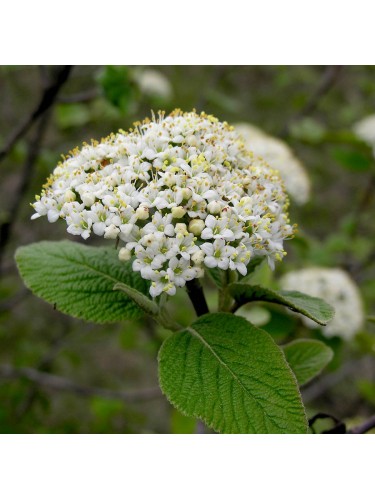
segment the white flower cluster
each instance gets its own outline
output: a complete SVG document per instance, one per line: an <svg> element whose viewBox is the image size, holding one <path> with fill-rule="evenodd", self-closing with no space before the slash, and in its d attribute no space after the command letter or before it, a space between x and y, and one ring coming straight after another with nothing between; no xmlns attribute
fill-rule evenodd
<svg viewBox="0 0 375 500"><path fill-rule="evenodd" d="M167 101L171 99L173 95L173 90L170 82L166 76L159 71L151 69L142 69L135 72L135 79L142 93L148 96L153 97L159 98Z"/></svg>
<svg viewBox="0 0 375 500"><path fill-rule="evenodd" d="M373 147L375 153L375 113L364 118L355 124L353 128L354 132L358 137L364 141L369 144L369 146Z"/></svg>
<svg viewBox="0 0 375 500"><path fill-rule="evenodd" d="M294 290L324 299L328 303L334 307L335 311L335 317L324 327L320 327L326 337L339 336L346 340L352 339L361 327L364 321L364 316L361 296L357 286L346 272L338 268L321 268L315 267L287 273L281 280L281 285L283 289ZM311 328L317 328L320 326L308 318L303 317L302 319L306 325Z"/></svg>
<svg viewBox="0 0 375 500"><path fill-rule="evenodd" d="M56 167L33 206L36 212L31 218L46 216L51 223L61 218L66 220L69 233L87 238L93 233L108 239L116 239L124 244L119 253L120 260L127 260L134 256L133 270L140 272L143 278L151 281L150 294L155 297L163 292L172 295L188 281L204 275L204 267L235 270L246 276L248 262L255 256L266 256L270 265L284 257L283 240L293 236L294 229L289 223L286 210L288 203L280 177L264 161L248 152L232 127L207 114L185 113L177 110L167 117L163 114L135 125L128 133L122 131L107 138L75 150Z"/></svg>
<svg viewBox="0 0 375 500"><path fill-rule="evenodd" d="M297 204L302 205L308 201L310 196L310 181L307 173L303 165L296 157L288 145L280 139L270 136L255 126L247 123L242 123L235 125L236 130L243 138L247 147L256 154L260 156L269 163L271 167L277 169L285 183L286 190Z"/></svg>

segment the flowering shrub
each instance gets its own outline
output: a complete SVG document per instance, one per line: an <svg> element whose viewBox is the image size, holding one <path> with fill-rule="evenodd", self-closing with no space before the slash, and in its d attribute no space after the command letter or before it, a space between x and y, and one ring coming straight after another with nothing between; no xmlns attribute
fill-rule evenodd
<svg viewBox="0 0 375 500"><path fill-rule="evenodd" d="M287 307L322 325L333 319L333 309L321 299L296 291L276 291L250 284L247 279L264 258L272 267L285 256L284 241L293 236L294 230L287 219L288 200L275 165L270 166L245 147L234 128L210 115L176 111L165 117L163 113L137 124L127 133L123 131L73 151L56 167L34 205L33 220L45 215L50 222L65 219L68 233L87 239L93 234L117 242L117 247L93 247L71 242L41 242L22 247L16 253L18 268L27 286L37 295L67 314L90 321L105 323L148 315L172 332L158 353L160 387L173 405L183 413L201 419L218 432L265 433L306 433L308 425L299 387L317 375L331 359L332 351L321 342L307 340L279 347L268 333L233 313L243 304L256 301L268 302ZM167 298L184 285L198 317L189 325L179 325L167 307ZM199 280L207 273L217 288L219 299L217 312L210 312Z"/></svg>

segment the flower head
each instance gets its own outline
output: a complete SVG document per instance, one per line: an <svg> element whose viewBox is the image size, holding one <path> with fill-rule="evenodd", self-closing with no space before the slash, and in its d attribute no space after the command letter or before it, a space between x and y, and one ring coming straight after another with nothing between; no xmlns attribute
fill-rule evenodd
<svg viewBox="0 0 375 500"><path fill-rule="evenodd" d="M183 113L176 109L169 117L160 112L158 117L137 124L128 132L121 131L102 140L72 151L56 168L48 180L41 195L33 205L36 213L31 218L46 216L50 222L65 218L68 233L88 238L92 233L108 239L117 239L121 242L120 259L127 260L134 255L133 269L152 282L150 292L153 297L165 292L171 295L188 281L203 275L204 266L236 270L245 276L249 260L256 256L266 256L270 265L284 256L283 241L293 235L294 229L289 223L287 212L288 201L279 174L265 162L248 151L232 126L204 113Z"/></svg>
<svg viewBox="0 0 375 500"><path fill-rule="evenodd" d="M297 291L321 298L334 307L335 311L335 317L325 327L321 327L324 335L328 337L339 336L349 341L358 331L362 325L364 320L363 308L360 293L357 286L346 272L338 268L321 268L315 267L287 273L281 280L281 285L284 289ZM318 328L319 326L310 319L303 317L302 320L309 328Z"/></svg>
<svg viewBox="0 0 375 500"><path fill-rule="evenodd" d="M261 157L269 163L271 167L277 169L285 183L286 189L290 195L297 204L302 205L306 203L310 196L310 181L305 168L286 143L274 137L268 135L258 128L250 124L243 123L235 126L236 130L244 139L247 147L257 155Z"/></svg>

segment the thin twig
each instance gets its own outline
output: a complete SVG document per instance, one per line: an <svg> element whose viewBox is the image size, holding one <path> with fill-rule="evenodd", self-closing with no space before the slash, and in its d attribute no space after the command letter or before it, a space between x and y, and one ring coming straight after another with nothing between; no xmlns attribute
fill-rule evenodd
<svg viewBox="0 0 375 500"><path fill-rule="evenodd" d="M18 214L24 196L27 191L30 182L34 171L34 167L39 153L43 137L46 130L49 117L49 113L46 113L39 122L34 138L30 142L28 154L22 170L20 182L14 194L13 200L8 212L8 217L0 226L0 275L2 270L2 262L5 249L10 238L13 226Z"/></svg>
<svg viewBox="0 0 375 500"><path fill-rule="evenodd" d="M312 94L303 108L299 111L295 117L290 120L292 122L300 118L305 117L311 114L318 106L321 100L329 91L333 87L337 81L342 69L342 66L328 66L325 70L320 80L316 89ZM279 135L283 137L287 136L288 134L290 123L286 122L284 125Z"/></svg>
<svg viewBox="0 0 375 500"><path fill-rule="evenodd" d="M162 397L159 387L143 388L135 390L119 391L82 385L68 379L58 376L45 373L28 367L18 368L8 365L0 365L0 377L12 380L25 379L47 389L72 393L82 397L88 397L97 396L108 399L120 400L129 403L133 403L152 400Z"/></svg>
<svg viewBox="0 0 375 500"><path fill-rule="evenodd" d="M349 432L346 433L353 434L363 434L374 428L375 428L375 415L373 415L373 416L363 423L347 431Z"/></svg>
<svg viewBox="0 0 375 500"><path fill-rule="evenodd" d="M305 404L308 404L313 401L344 380L359 372L360 368L368 362L372 363L372 359L371 356L366 356L358 360L353 360L344 365L341 369L336 372L329 374L318 379L309 386L305 388L302 388L302 397Z"/></svg>
<svg viewBox="0 0 375 500"><path fill-rule="evenodd" d="M39 118L41 118L34 136L30 143L28 154L21 173L20 183L13 197L13 202L10 207L8 219L0 226L0 276L2 271L2 262L5 249L10 238L13 225L15 221L25 193L26 193L31 180L34 168L41 146L44 134L46 130L49 117L49 111L54 103L59 92L62 86L66 81L71 71L72 66L65 66L55 69L55 76L49 84L44 83L44 91L39 103L31 114L16 130L8 140L7 144L0 153L0 162L8 154L14 145L30 128Z"/></svg>
<svg viewBox="0 0 375 500"><path fill-rule="evenodd" d="M336 65L338 66L328 66L323 74L318 86L315 91L302 109L299 114L300 117L306 116L312 113L318 106L320 101L325 94L333 87L337 80L342 70L342 66Z"/></svg>
<svg viewBox="0 0 375 500"><path fill-rule="evenodd" d="M57 70L55 77L51 83L45 87L42 95L38 104L30 115L27 117L19 125L10 136L4 148L0 152L0 161L4 159L8 154L19 139L24 136L38 118L42 115L52 106L61 87L67 80L73 66L63 66Z"/></svg>
<svg viewBox="0 0 375 500"><path fill-rule="evenodd" d="M77 103L82 103L89 102L97 98L99 95L98 89L94 88L90 89L70 95L62 95L57 98L57 102L60 103L68 104Z"/></svg>
<svg viewBox="0 0 375 500"><path fill-rule="evenodd" d="M68 317L63 319L63 323L64 327L61 333L60 333L51 340L48 350L41 358L36 367L37 371L47 373L51 371L55 360L66 340L66 338L69 334L71 330L68 326L71 322L70 318ZM16 418L20 419L30 410L36 400L39 393L39 388L37 384L32 384L23 400L18 406L15 412Z"/></svg>

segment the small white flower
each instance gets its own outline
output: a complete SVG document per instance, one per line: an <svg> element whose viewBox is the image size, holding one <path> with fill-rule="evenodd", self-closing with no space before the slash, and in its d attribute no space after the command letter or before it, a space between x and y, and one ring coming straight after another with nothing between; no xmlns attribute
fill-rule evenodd
<svg viewBox="0 0 375 500"><path fill-rule="evenodd" d="M191 267L190 263L190 259L185 259L183 258L179 259L176 257L172 257L169 262L169 264L167 272L170 282L173 282L176 286L181 287L185 286L186 281L192 280L196 275L195 269Z"/></svg>
<svg viewBox="0 0 375 500"><path fill-rule="evenodd" d="M205 243L200 246L206 255L204 259L204 263L207 267L211 268L218 267L223 270L228 270L230 260L229 259L231 255L235 252L235 248L225 244L225 240L221 239L216 239L213 244L211 243Z"/></svg>
<svg viewBox="0 0 375 500"><path fill-rule="evenodd" d="M205 221L206 228L202 231L201 236L204 239L212 239L223 238L228 241L233 241L235 238L233 233L228 227L227 220L226 218L218 219L211 215L208 215Z"/></svg>

